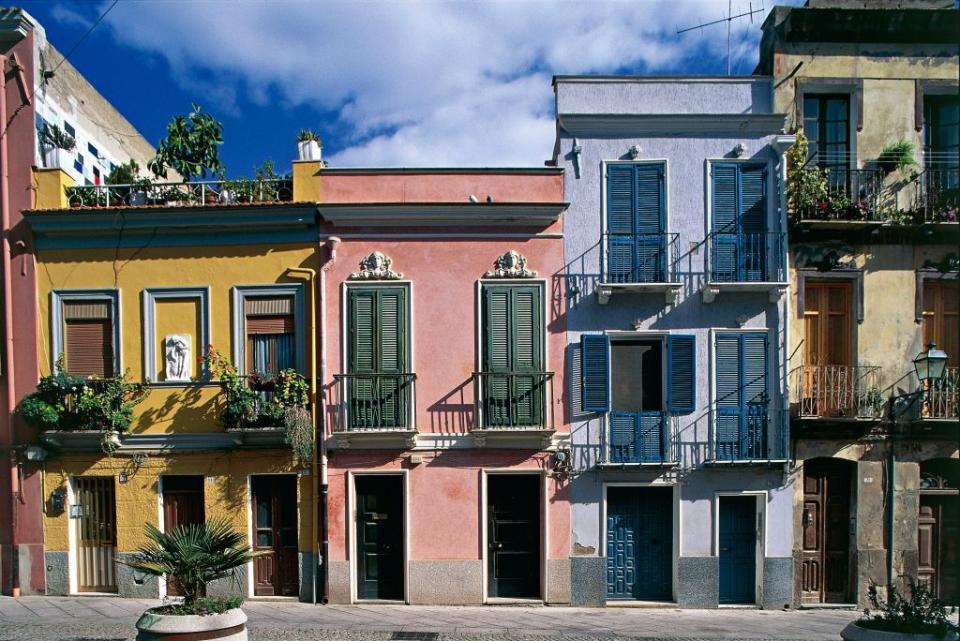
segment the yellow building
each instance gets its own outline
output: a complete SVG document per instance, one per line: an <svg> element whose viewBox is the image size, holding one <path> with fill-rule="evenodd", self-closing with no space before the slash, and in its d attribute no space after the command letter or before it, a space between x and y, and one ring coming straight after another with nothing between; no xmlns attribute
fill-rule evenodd
<svg viewBox="0 0 960 641"><path fill-rule="evenodd" d="M43 176L37 202L46 208L24 213L33 231L37 270L40 376L63 373L59 381L77 389L45 388L62 402L60 423L102 429L46 429L42 434L45 560L47 594L112 592L131 597L155 597L177 592L174 585L133 571L121 562L146 542L144 523L163 528L220 516L248 535L251 546L266 553L243 572L239 582L208 586L208 594L288 595L310 600L314 595L316 459L310 451L315 427L310 412L315 393L313 301L318 257L315 203L293 202L290 183L271 184L262 202L243 203L219 193L217 203L180 185L180 197L164 193L110 193L114 204L70 209L63 197L66 176ZM235 389L221 389L222 373L209 371L228 362L235 368ZM126 419L121 404L142 391L149 392ZM224 356L219 364L203 358L210 345ZM115 380L126 373L127 387L118 395ZM291 435L302 440L299 449L287 445ZM108 428L119 423L125 429L115 436ZM301 376L283 377L292 368Z"/></svg>

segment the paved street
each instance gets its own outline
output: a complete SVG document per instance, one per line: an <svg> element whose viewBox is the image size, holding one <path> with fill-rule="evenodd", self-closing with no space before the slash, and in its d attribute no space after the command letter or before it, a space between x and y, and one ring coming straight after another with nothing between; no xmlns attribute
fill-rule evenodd
<svg viewBox="0 0 960 641"><path fill-rule="evenodd" d="M559 638L570 641L581 639L672 639L839 640L839 631L857 612L820 610L790 612L734 609L710 610L647 609L614 607L603 609L499 606L479 607L434 607L379 605L343 606L317 606L287 601L249 601L243 606L249 617L250 638L256 641L288 641L342 639L346 641L460 640L498 640ZM141 612L158 601L97 597L27 597L16 599L1 597L0 602L0 641L27 639L34 641L81 641L104 640L119 641L134 638L133 625Z"/></svg>

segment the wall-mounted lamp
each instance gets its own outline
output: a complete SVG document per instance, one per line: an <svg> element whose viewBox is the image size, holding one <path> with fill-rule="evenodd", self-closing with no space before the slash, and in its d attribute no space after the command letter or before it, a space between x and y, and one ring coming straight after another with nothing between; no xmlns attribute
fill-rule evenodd
<svg viewBox="0 0 960 641"><path fill-rule="evenodd" d="M629 148L628 153L629 157L633 160L637 160L640 156L641 152L641 148L639 144L634 144Z"/></svg>
<svg viewBox="0 0 960 641"><path fill-rule="evenodd" d="M734 157L740 158L744 155L747 150L746 146L742 143L737 143L732 151Z"/></svg>
<svg viewBox="0 0 960 641"><path fill-rule="evenodd" d="M130 473L125 469L119 473L118 478L119 483L123 484L128 482L130 476L134 475L139 469L144 462L148 459L148 455L144 453L135 453L130 460Z"/></svg>

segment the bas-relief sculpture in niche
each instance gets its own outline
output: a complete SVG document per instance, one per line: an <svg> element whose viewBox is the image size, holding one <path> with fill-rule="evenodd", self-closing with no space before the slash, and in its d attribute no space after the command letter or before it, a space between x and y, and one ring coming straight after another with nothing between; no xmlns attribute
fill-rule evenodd
<svg viewBox="0 0 960 641"><path fill-rule="evenodd" d="M165 355L165 381L190 381L191 335L171 335L164 338Z"/></svg>

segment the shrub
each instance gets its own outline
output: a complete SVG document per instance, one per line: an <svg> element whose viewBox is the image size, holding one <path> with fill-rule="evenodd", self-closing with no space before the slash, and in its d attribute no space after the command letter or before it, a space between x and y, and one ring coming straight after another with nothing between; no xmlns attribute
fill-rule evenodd
<svg viewBox="0 0 960 641"><path fill-rule="evenodd" d="M864 610L864 617L857 621L857 625L874 630L920 634L930 634L943 638L950 632L959 629L947 619L953 610L933 595L927 587L910 579L910 598L901 595L895 586L889 586L887 600L881 600L877 584L871 583L869 590L869 599L873 609L868 608Z"/></svg>
<svg viewBox="0 0 960 641"><path fill-rule="evenodd" d="M203 616L216 614L220 614L229 610L239 608L243 602L243 597L199 597L193 604L179 603L171 604L155 608L151 611L159 614L174 615L196 615Z"/></svg>

